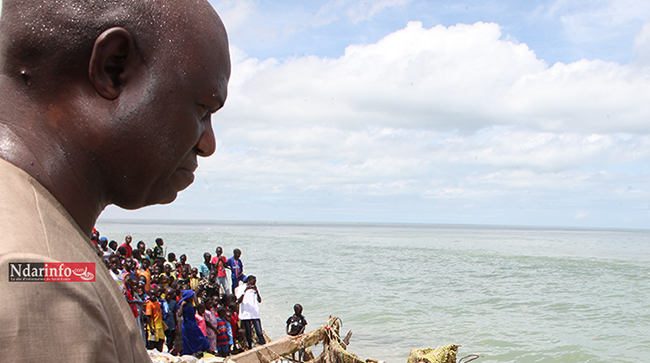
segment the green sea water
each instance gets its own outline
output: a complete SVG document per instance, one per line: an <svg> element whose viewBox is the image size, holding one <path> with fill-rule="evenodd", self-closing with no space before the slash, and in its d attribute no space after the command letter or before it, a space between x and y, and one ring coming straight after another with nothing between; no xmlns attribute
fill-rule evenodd
<svg viewBox="0 0 650 363"><path fill-rule="evenodd" d="M309 331L325 323L331 314L343 320L343 332L354 331L349 349L363 360L371 358L393 363L405 363L411 349L455 343L461 345L459 356L478 354L483 357L475 362L648 362L650 356L650 231L442 225L206 222L144 221L100 221L97 226L102 234L121 243L126 234L131 234L135 242L143 240L151 247L156 237L163 237L168 252L186 253L190 263L199 266L204 252L214 252L216 246L222 246L228 258L234 248L241 248L245 274L256 274L263 301L261 305L262 325L272 339L283 338L286 320L296 302L303 305Z"/></svg>

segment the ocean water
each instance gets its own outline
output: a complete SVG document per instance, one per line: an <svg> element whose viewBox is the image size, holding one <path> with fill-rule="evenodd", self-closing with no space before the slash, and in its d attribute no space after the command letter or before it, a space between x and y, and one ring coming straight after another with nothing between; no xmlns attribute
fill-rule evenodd
<svg viewBox="0 0 650 363"><path fill-rule="evenodd" d="M393 363L405 363L411 349L437 346L453 343L461 345L458 357L476 353L483 357L475 362L650 362L650 230L567 229L449 225L358 224L128 221L101 221L97 226L102 234L121 243L127 233L153 247L154 238L163 237L168 252L185 253L192 265L200 265L204 251L213 253L218 244L229 258L234 248L241 248L245 274L256 274L261 296L262 325L272 339L285 337L285 320L292 314L295 302L303 305L309 331L325 323L331 314L343 320L342 334L353 330L349 351L364 359L371 358Z"/></svg>

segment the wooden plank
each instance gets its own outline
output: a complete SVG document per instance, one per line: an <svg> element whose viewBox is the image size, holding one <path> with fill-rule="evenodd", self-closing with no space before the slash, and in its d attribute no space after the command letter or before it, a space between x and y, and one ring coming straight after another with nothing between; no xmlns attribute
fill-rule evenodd
<svg viewBox="0 0 650 363"><path fill-rule="evenodd" d="M316 344L323 339L325 335L326 327L322 326L314 331L294 337L289 336L284 338L273 341L264 345L257 346L252 349L230 357L229 360L239 363L268 363L283 356L289 355L298 351Z"/></svg>

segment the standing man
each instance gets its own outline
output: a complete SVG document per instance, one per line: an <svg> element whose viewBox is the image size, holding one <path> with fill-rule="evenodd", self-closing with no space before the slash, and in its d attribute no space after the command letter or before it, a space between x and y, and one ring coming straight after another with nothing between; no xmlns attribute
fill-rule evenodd
<svg viewBox="0 0 650 363"><path fill-rule="evenodd" d="M239 318L244 325L248 349L252 349L253 345L252 338L252 328L254 328L258 339L258 343L262 345L266 344L261 325L259 305L262 301L259 291L256 285L256 276L251 275L246 278L246 287L238 289L238 293L237 298L240 305L239 310Z"/></svg>
<svg viewBox="0 0 650 363"><path fill-rule="evenodd" d="M0 354L3 363L48 361L54 356L73 362L150 362L130 309L119 289L102 263L90 238L96 220L105 207L112 204L128 209L173 202L178 193L193 182L198 157L206 157L215 152L215 142L210 115L222 107L226 98L230 67L227 36L221 20L207 0L57 0L3 0L0 21L0 240L0 293L3 299L0 314ZM47 264L83 263L94 268L93 280L80 282L25 281L15 268Z"/></svg>
<svg viewBox="0 0 650 363"><path fill-rule="evenodd" d="M132 236L131 235L127 235L125 238L125 242L117 248L121 247L125 247L126 251L126 253L125 257L130 258L132 257L132 249L133 251L131 244L132 240Z"/></svg>

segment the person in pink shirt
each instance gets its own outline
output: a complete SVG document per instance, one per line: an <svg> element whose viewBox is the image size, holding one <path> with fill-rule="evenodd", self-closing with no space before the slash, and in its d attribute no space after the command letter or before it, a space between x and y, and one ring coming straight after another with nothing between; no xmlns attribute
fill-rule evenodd
<svg viewBox="0 0 650 363"><path fill-rule="evenodd" d="M222 294L227 294L229 290L227 286L227 277L225 269L227 265L227 258L221 254L223 254L223 250L220 246L215 249L216 256L212 257L211 264L217 267L217 283L222 290Z"/></svg>
<svg viewBox="0 0 650 363"><path fill-rule="evenodd" d="M197 324L204 336L207 336L207 327L203 315L205 312L205 306L202 304L197 304L196 307L196 312L195 316Z"/></svg>

